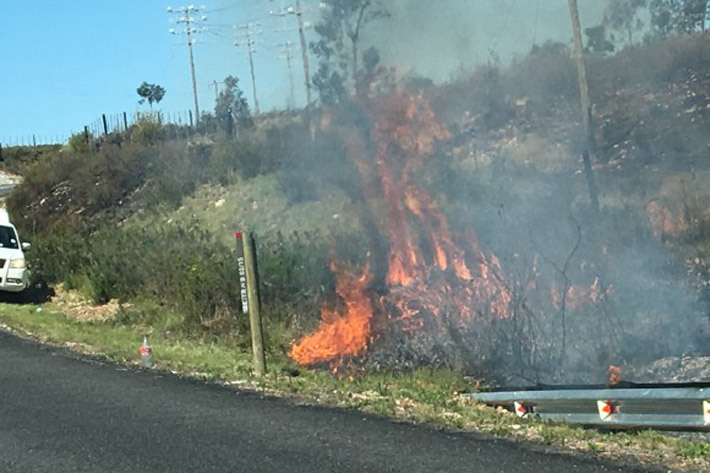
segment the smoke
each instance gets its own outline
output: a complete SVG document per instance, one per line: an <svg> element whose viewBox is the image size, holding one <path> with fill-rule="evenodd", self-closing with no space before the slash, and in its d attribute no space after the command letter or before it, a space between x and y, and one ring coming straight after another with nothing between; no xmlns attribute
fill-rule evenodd
<svg viewBox="0 0 710 473"><path fill-rule="evenodd" d="M384 2L392 17L372 26L371 38L380 51L385 64L397 66L403 72L413 71L438 82L447 80L459 69L468 69L486 62L494 55L506 63L516 55L527 53L534 44L542 44L549 40L567 43L571 42L571 28L567 1L531 0L427 0L393 0ZM580 4L583 27L600 23L605 2L593 1Z"/></svg>
<svg viewBox="0 0 710 473"><path fill-rule="evenodd" d="M372 221L372 237L381 240L380 250L371 247L373 265L387 265L386 270L360 279L340 275L341 311L326 310L320 330L296 351L317 361L344 361L332 355L330 339L343 339L342 320L352 313L351 320L366 328L354 344L360 360L368 350L374 365L399 368L441 364L469 370L492 369L503 381L600 382L608 365L640 366L662 357L703 352L708 327L685 267L687 255L667 243L673 235L655 234L646 204L661 193L662 177L683 171L695 177L692 143L707 143L700 116L691 116L684 104L701 95L692 91L698 79L678 86L678 97L666 97L669 77L677 78L678 69L696 67L703 42L639 46L608 59L590 58L592 93L600 126L600 160L594 163L602 199L602 213L592 213L580 158L579 108L576 70L568 49L547 41L569 42L571 34L567 2L453 1L396 0L386 4L391 16L370 26L364 40L380 50L383 64L422 75L444 84L423 92L405 92L405 107L392 106L396 93L371 101L361 96L351 104L358 118L330 109L327 122L337 122L343 135L358 134L363 142L346 150L362 177L351 171L352 181L362 187ZM604 2L584 2L581 14L586 27L600 22ZM656 212L676 218L682 214L682 188L667 200L676 207ZM665 60L664 48L682 51L677 63ZM668 107L651 107L644 100L667 99ZM477 67L500 59L500 67ZM451 262L467 265L457 274ZM426 133L443 125L446 133ZM494 310L491 301L506 301ZM360 281L349 291L347 281Z"/></svg>

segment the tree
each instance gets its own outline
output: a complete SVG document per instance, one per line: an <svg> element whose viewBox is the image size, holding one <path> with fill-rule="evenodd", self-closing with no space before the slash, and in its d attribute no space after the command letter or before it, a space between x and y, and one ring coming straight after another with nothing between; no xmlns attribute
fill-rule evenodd
<svg viewBox="0 0 710 473"><path fill-rule="evenodd" d="M652 0L650 4L651 25L654 33L658 36L666 36L673 33L680 34L688 34L699 31L705 31L708 20L710 20L710 1L706 0Z"/></svg>
<svg viewBox="0 0 710 473"><path fill-rule="evenodd" d="M665 37L673 32L675 28L674 26L676 13L676 0L651 0L650 7L651 23L652 31L658 36Z"/></svg>
<svg viewBox="0 0 710 473"><path fill-rule="evenodd" d="M699 31L705 31L705 26L708 19L708 0L684 0L680 2L680 13L677 18L676 23L676 32L683 34L687 34Z"/></svg>
<svg viewBox="0 0 710 473"><path fill-rule="evenodd" d="M222 128L230 135L234 133L234 123L236 122L238 129L244 129L253 126L253 122L249 106L243 92L239 86L239 78L230 75L224 81L224 88L220 93L217 99L215 109L215 116Z"/></svg>
<svg viewBox="0 0 710 473"><path fill-rule="evenodd" d="M355 90L359 78L362 72L360 68L360 46L363 32L367 26L375 21L388 15L382 4L382 0L331 0L323 11L320 22L314 28L321 39L311 43L311 49L320 60L319 69L313 79L314 86L318 89L323 102L328 103L337 102L343 98L347 90Z"/></svg>
<svg viewBox="0 0 710 473"><path fill-rule="evenodd" d="M635 32L641 30L645 24L639 17L642 8L647 7L647 0L610 0L609 5L604 15L604 24L613 30L627 35L629 45L633 45L633 36Z"/></svg>
<svg viewBox="0 0 710 473"><path fill-rule="evenodd" d="M166 91L162 86L155 84L150 84L144 81L137 90L138 95L141 97L140 104L144 104L147 100L152 110L153 103L158 103L162 100L165 95Z"/></svg>
<svg viewBox="0 0 710 473"><path fill-rule="evenodd" d="M615 46L608 38L605 24L601 24L596 26L584 29L584 32L587 37L587 51L602 56L615 51Z"/></svg>

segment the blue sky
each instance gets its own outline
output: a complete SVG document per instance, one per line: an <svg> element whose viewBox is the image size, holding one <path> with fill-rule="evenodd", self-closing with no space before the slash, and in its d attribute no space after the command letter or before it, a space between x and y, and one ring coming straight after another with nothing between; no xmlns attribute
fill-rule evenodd
<svg viewBox="0 0 710 473"><path fill-rule="evenodd" d="M3 27L0 32L3 53L0 77L0 143L25 142L34 134L38 140L64 138L107 113L133 112L146 106L139 106L136 89L142 81L161 84L168 92L159 107L164 112L186 111L193 106L186 44L167 32L172 27L166 7L185 4L162 0L18 0L3 2ZM442 81L454 70L487 59L489 49L496 49L504 58L529 49L535 36L539 42L549 38L566 42L570 37L566 0L391 0L389 4L400 16L373 33L382 47L383 59L403 70L413 69ZM208 84L232 74L240 77L242 86L251 103L251 88L246 51L234 47L233 25L251 21L260 21L263 32L255 59L260 101L264 110L285 107L288 96L288 76L285 62L277 59L276 44L288 40L297 41L297 32L277 33L283 19L269 16L268 11L278 8L279 0L205 0L211 32L201 36L195 50L199 99L202 111L214 108L214 87ZM598 21L600 0L581 2L583 21L588 24ZM293 65L298 105L304 102L301 62L298 56ZM286 26L295 26L295 17L286 17ZM499 16L501 4L506 6L506 16ZM317 0L304 0L306 4L317 5ZM313 9L310 14L312 22L318 13Z"/></svg>
<svg viewBox="0 0 710 473"><path fill-rule="evenodd" d="M0 41L3 50L0 77L0 142L12 142L36 134L38 139L64 137L107 113L133 112L140 108L136 88L144 81L161 84L168 91L159 108L164 111L183 111L193 107L187 48L184 39L170 35L168 30L176 25L170 23L167 7L184 5L160 0L24 0L3 3L3 28L0 32ZM233 47L234 35L232 25L250 21L262 21L263 35L255 58L261 108L284 107L288 96L288 79L285 61L278 60L275 45L286 40L296 40L295 32L277 34L282 19L269 16L268 11L278 7L278 2L266 0L212 0L206 7L211 32L201 35L195 49L198 88L201 110L214 108L214 88L209 82L223 79L230 74L239 76L246 93L251 98L247 52ZM296 93L303 91L301 75L297 75ZM296 18L289 17L284 20L291 26Z"/></svg>

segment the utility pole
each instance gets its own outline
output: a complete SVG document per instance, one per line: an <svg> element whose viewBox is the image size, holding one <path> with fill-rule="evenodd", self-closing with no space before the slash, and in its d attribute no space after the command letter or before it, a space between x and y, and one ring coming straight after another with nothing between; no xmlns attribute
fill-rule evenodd
<svg viewBox="0 0 710 473"><path fill-rule="evenodd" d="M310 79L310 73L307 42L305 34L305 30L311 28L312 25L304 21L303 16L304 12L301 5L301 0L295 0L295 6L284 9L282 7L278 12L272 11L269 13L274 16L279 16L283 17L287 15L295 15L297 18L297 28L299 35L304 73L304 83L306 91L307 107L305 108L309 108L312 102ZM282 31L288 31L289 29L283 27Z"/></svg>
<svg viewBox="0 0 710 473"><path fill-rule="evenodd" d="M246 46L248 53L251 74L253 95L255 114L260 115L260 109L257 96L256 80L255 75L255 70L253 56L257 51L254 47L256 44L256 36L263 33L259 30L254 29L261 26L261 23L257 22L254 23L251 22L237 26L237 28L242 31L243 38L240 43L239 40L234 43L237 47L244 45Z"/></svg>
<svg viewBox="0 0 710 473"><path fill-rule="evenodd" d="M298 21L298 29L299 33L304 71L306 93L307 95L307 109L311 106L312 101L311 97L310 76L308 54L307 44L305 36L305 24L303 18L303 11L301 7L301 0L296 0L295 7L296 5L296 13Z"/></svg>
<svg viewBox="0 0 710 473"><path fill-rule="evenodd" d="M294 51L293 52L294 43L290 41L277 45L281 48L279 59L284 59L287 63L288 73L290 92L289 98L288 109L293 109L295 106L295 101L294 84L292 63Z"/></svg>
<svg viewBox="0 0 710 473"><path fill-rule="evenodd" d="M206 9L204 6L198 7L191 5L174 9L169 6L167 10L169 14L176 14L177 18L176 23L185 25L184 29L177 31L172 28L168 31L172 34L185 34L187 41L189 59L195 110L195 121L199 124L200 116L197 88L197 84L194 59L193 45L198 41L192 37L201 31L205 31L203 26L201 30L194 26L207 21L206 15L195 16Z"/></svg>
<svg viewBox="0 0 710 473"><path fill-rule="evenodd" d="M209 85L213 85L214 86L215 98L216 102L219 98L219 93L218 86L220 83L215 80L214 81L209 83Z"/></svg>
<svg viewBox="0 0 710 473"><path fill-rule="evenodd" d="M597 159L597 155L595 135L592 123L592 113L586 69L584 60L583 45L578 5L577 0L568 0L570 13L572 21L574 43L575 57L577 63L582 115L582 124L584 128L585 138L585 150L583 155L585 174L587 180L592 207L595 212L599 212L598 190L594 178L592 166L592 162Z"/></svg>

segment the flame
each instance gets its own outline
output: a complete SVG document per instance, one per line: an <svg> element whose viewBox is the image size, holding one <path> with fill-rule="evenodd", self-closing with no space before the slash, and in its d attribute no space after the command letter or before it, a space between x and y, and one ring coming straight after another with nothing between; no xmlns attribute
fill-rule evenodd
<svg viewBox="0 0 710 473"><path fill-rule="evenodd" d="M392 246L389 257L389 270L387 276L387 284L392 285L408 286L413 280L421 275L419 257L408 225L404 208L401 202L402 190L393 177L389 167L383 158L378 158L377 162L382 184L383 193L387 204L388 218L387 233Z"/></svg>
<svg viewBox="0 0 710 473"><path fill-rule="evenodd" d="M656 238L667 236L677 237L688 231L688 223L683 215L675 216L669 208L659 205L655 200L646 205L647 212L652 232Z"/></svg>
<svg viewBox="0 0 710 473"><path fill-rule="evenodd" d="M569 285L567 292L567 297L565 303L566 308L573 310L577 310L589 304L597 304L605 297L611 293L612 287L603 287L599 278L595 277L594 281L589 285ZM562 305L562 300L560 291L554 284L551 288L552 303L556 310L560 310Z"/></svg>
<svg viewBox="0 0 710 473"><path fill-rule="evenodd" d="M477 314L487 312L498 318L509 317L512 296L506 286L500 262L495 255L485 256L472 229L467 235L471 250L469 256L477 272L467 262L467 253L458 245L446 218L431 195L418 183L416 177L427 156L433 153L437 142L451 137L449 132L437 122L433 109L423 95L399 93L365 105L372 120L371 135L377 145L373 167L368 163L364 143L351 137L346 140L346 146L363 181L363 186L371 201L376 202L380 192L386 207L386 221L382 230L389 243L388 266L384 281L388 289L387 293L378 296L368 291L373 279L367 264L359 276L333 265L337 280L337 293L344 304L344 311L335 311L328 306L322 309L322 321L314 333L303 338L292 347L291 356L298 364L307 365L330 363L336 370L346 360L363 356L382 331L415 335L425 333L429 336L443 336L451 325L466 328ZM373 186L373 168L380 187ZM382 321L385 325L380 328L374 321ZM423 228L421 236L413 228Z"/></svg>
<svg viewBox="0 0 710 473"><path fill-rule="evenodd" d="M609 386L615 386L621 383L622 379L621 375L622 371L620 367L616 365L610 365L608 368L608 379L607 381Z"/></svg>
<svg viewBox="0 0 710 473"><path fill-rule="evenodd" d="M367 290L373 279L367 265L361 274L357 275L339 268L333 263L330 268L339 275L336 288L337 293L342 299L346 308L342 313L327 307L323 308L321 322L315 333L306 337L292 347L291 356L294 361L301 364L314 364L336 360L341 361L345 358L356 357L365 351L371 339L371 320L374 312Z"/></svg>

